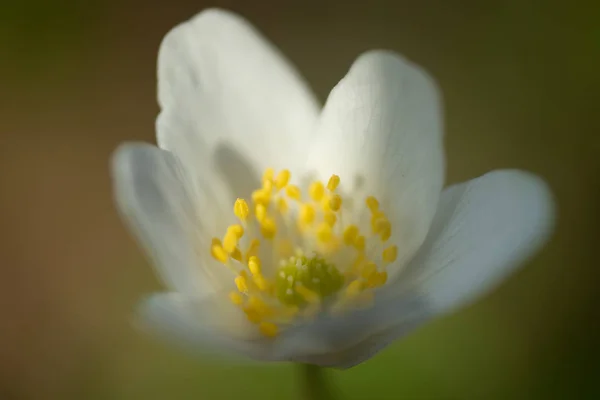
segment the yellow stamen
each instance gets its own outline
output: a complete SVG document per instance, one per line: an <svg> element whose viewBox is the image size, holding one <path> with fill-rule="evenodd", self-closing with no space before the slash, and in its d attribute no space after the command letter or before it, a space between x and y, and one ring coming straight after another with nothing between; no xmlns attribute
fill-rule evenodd
<svg viewBox="0 0 600 400"><path fill-rule="evenodd" d="M316 235L318 240L323 243L327 243L331 241L332 239L332 230L331 226L325 223L323 223L317 228Z"/></svg>
<svg viewBox="0 0 600 400"><path fill-rule="evenodd" d="M310 224L314 221L315 217L315 210L313 206L309 204L303 204L300 209L299 221L303 224L305 225L309 225Z"/></svg>
<svg viewBox="0 0 600 400"><path fill-rule="evenodd" d="M234 281L238 290L241 292L245 292L244 293L248 291L248 284L247 280L245 276L240 275L236 277Z"/></svg>
<svg viewBox="0 0 600 400"><path fill-rule="evenodd" d="M286 169L283 170L277 175L274 181L276 188L279 190L283 189L288 183L290 179L291 175L290 171Z"/></svg>
<svg viewBox="0 0 600 400"><path fill-rule="evenodd" d="M266 217L265 219L261 221L261 232L263 236L267 239L272 239L275 235L277 231L277 227L275 222L272 218Z"/></svg>
<svg viewBox="0 0 600 400"><path fill-rule="evenodd" d="M318 202L323 198L324 192L324 185L319 181L318 181L311 183L311 184L309 188L309 194L312 200Z"/></svg>
<svg viewBox="0 0 600 400"><path fill-rule="evenodd" d="M337 217L335 213L331 212L325 212L324 217L324 221L329 225L332 227L334 226L337 221Z"/></svg>
<svg viewBox="0 0 600 400"><path fill-rule="evenodd" d="M211 247L211 256L216 260L220 262L225 264L228 260L228 256L227 252L222 248L224 247L220 243L215 243L215 241L213 238L213 243L214 243Z"/></svg>
<svg viewBox="0 0 600 400"><path fill-rule="evenodd" d="M366 250L365 249L366 244L366 240L364 236L360 235L361 236L357 236L354 242L354 246L357 250L362 251Z"/></svg>
<svg viewBox="0 0 600 400"><path fill-rule="evenodd" d="M254 275L260 275L261 273L261 264L260 259L256 256L253 256L249 257L248 265L250 272Z"/></svg>
<svg viewBox="0 0 600 400"><path fill-rule="evenodd" d="M268 337L273 337L277 336L279 331L278 327L274 323L268 322L261 322L259 326L259 329L262 334Z"/></svg>
<svg viewBox="0 0 600 400"><path fill-rule="evenodd" d="M366 198L366 204L369 210L373 213L377 212L379 209L379 204L378 200L374 197L372 196L370 196Z"/></svg>
<svg viewBox="0 0 600 400"><path fill-rule="evenodd" d="M340 182L340 177L337 175L332 175L329 180L327 185L327 189L330 191L334 191L338 186Z"/></svg>
<svg viewBox="0 0 600 400"><path fill-rule="evenodd" d="M236 247L231 253L230 255L232 259L234 259L239 262L242 262L242 255L240 249Z"/></svg>
<svg viewBox="0 0 600 400"><path fill-rule="evenodd" d="M338 211L340 208L342 204L342 199L340 195L335 194L335 195L332 196L329 201L329 207L334 211Z"/></svg>
<svg viewBox="0 0 600 400"><path fill-rule="evenodd" d="M382 255L382 259L387 263L392 263L396 260L398 251L397 246L393 245L383 250Z"/></svg>
<svg viewBox="0 0 600 400"><path fill-rule="evenodd" d="M352 245L354 244L359 233L359 228L355 225L348 225L345 229L343 235L343 240L346 245Z"/></svg>
<svg viewBox="0 0 600 400"><path fill-rule="evenodd" d="M286 191L287 196L295 200L300 200L301 196L301 192L299 188L297 186L293 185L287 185L285 189Z"/></svg>
<svg viewBox="0 0 600 400"><path fill-rule="evenodd" d="M229 297L231 302L236 305L241 305L243 302L243 298L241 294L237 292L230 292Z"/></svg>
<svg viewBox="0 0 600 400"><path fill-rule="evenodd" d="M239 198L235 200L234 209L234 213L236 217L243 221L246 221L248 217L249 213L249 208L247 202L243 199Z"/></svg>

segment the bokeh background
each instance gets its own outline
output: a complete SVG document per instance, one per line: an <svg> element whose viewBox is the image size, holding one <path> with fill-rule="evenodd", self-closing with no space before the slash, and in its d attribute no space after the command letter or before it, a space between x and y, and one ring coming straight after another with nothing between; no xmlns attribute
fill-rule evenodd
<svg viewBox="0 0 600 400"><path fill-rule="evenodd" d="M556 232L548 246L502 287L473 307L429 324L362 365L345 372L329 373L343 399L600 399L596 378L600 378L598 315L598 229L600 205L600 140L598 136L600 13L594 2L513 0L503 1L438 0L302 1L263 0L195 1L116 0L2 1L0 5L0 399L287 399L297 390L293 367L285 365L252 366L198 359L137 332L130 325L131 312L138 298L161 287L144 257L119 220L112 203L107 159L121 140L154 140L156 54L161 38L171 27L209 6L227 7L248 17L297 64L322 100L360 52L373 48L392 48L423 66L437 78L445 96L449 183L465 180L499 167L526 168L546 178L556 195L560 214Z"/></svg>

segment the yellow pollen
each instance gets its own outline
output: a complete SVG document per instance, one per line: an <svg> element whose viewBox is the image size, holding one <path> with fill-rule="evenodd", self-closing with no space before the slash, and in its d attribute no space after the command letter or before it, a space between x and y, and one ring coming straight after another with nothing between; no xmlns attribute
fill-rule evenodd
<svg viewBox="0 0 600 400"><path fill-rule="evenodd" d="M376 264L372 262L368 262L364 267L361 275L362 275L363 278L368 280L370 278L374 275L377 274L377 268Z"/></svg>
<svg viewBox="0 0 600 400"><path fill-rule="evenodd" d="M364 287L364 283L360 280L353 280L346 288L346 294L351 297L358 295L363 289Z"/></svg>
<svg viewBox="0 0 600 400"><path fill-rule="evenodd" d="M244 233L244 228L240 225L235 224L237 225L232 225L228 227L228 231L232 231L239 240L243 235Z"/></svg>
<svg viewBox="0 0 600 400"><path fill-rule="evenodd" d="M383 250L382 255L382 259L387 263L391 263L395 261L396 261L398 251L397 246L393 245Z"/></svg>
<svg viewBox="0 0 600 400"><path fill-rule="evenodd" d="M340 208L342 204L342 199L340 195L335 194L335 195L332 196L329 201L329 207L334 211L338 211Z"/></svg>
<svg viewBox="0 0 600 400"><path fill-rule="evenodd" d="M290 179L291 175L290 171L286 169L285 169L281 171L277 175L274 181L276 188L279 190L283 189L288 183Z"/></svg>
<svg viewBox="0 0 600 400"><path fill-rule="evenodd" d="M275 221L272 219L268 217L267 216L264 220L260 221L261 225L261 232L263 236L267 239L272 239L275 235L277 231L277 227Z"/></svg>
<svg viewBox="0 0 600 400"><path fill-rule="evenodd" d="M309 194L312 200L318 202L323 198L324 192L325 189L323 184L321 182L317 181L312 183L311 184L309 188Z"/></svg>
<svg viewBox="0 0 600 400"><path fill-rule="evenodd" d="M253 282L255 283L259 290L264 291L268 290L270 286L268 281L266 280L262 274L257 274L253 276Z"/></svg>
<svg viewBox="0 0 600 400"><path fill-rule="evenodd" d="M299 188L297 186L293 185L287 185L285 189L286 191L287 196L295 200L300 200L301 196L301 192Z"/></svg>
<svg viewBox="0 0 600 400"><path fill-rule="evenodd" d="M238 198L235 202L234 205L234 213L236 217L243 221L246 221L248 217L249 213L249 208L247 202L243 199Z"/></svg>
<svg viewBox="0 0 600 400"><path fill-rule="evenodd" d="M271 194L273 188L273 184L272 180L265 180L263 181L262 190L266 193Z"/></svg>
<svg viewBox="0 0 600 400"><path fill-rule="evenodd" d="M261 264L260 259L256 256L253 256L249 257L248 265L250 272L254 275L260 275L261 273Z"/></svg>
<svg viewBox="0 0 600 400"><path fill-rule="evenodd" d="M338 186L340 182L340 177L337 175L332 175L329 180L327 184L327 189L330 191L334 191Z"/></svg>
<svg viewBox="0 0 600 400"><path fill-rule="evenodd" d="M277 336L279 330L277 326L273 323L269 322L261 322L259 326L259 329L262 334L268 337L273 337Z"/></svg>

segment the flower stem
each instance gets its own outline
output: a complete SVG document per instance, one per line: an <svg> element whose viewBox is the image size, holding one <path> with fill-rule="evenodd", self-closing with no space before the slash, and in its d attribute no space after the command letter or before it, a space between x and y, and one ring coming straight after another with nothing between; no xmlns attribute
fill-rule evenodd
<svg viewBox="0 0 600 400"><path fill-rule="evenodd" d="M298 365L301 378L301 400L332 400L333 396L327 384L324 374L324 369L318 366L307 364L300 364Z"/></svg>

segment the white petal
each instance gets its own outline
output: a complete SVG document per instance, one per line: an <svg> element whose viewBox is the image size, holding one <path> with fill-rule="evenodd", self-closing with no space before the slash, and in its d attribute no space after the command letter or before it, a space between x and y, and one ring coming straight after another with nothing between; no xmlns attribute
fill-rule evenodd
<svg viewBox="0 0 600 400"><path fill-rule="evenodd" d="M331 92L319 122L317 143L310 156L309 169L315 170L322 179L327 179L330 174L338 174L342 179L342 189L379 196L383 209L389 216L393 223L394 234L393 241L399 245L399 266L408 260L423 242L436 209L444 178L443 136L439 92L434 82L422 69L393 53L382 51L371 51L359 57L346 76Z"/></svg>
<svg viewBox="0 0 600 400"><path fill-rule="evenodd" d="M199 263L198 249L209 249L210 243L204 231L205 226L196 216L195 208L199 200L193 197L187 189L187 178L177 160L172 154L149 144L130 144L123 144L115 151L112 162L112 170L116 200L119 209L143 247L152 258L159 274L166 284L172 288L187 293L197 293L207 289L207 282Z"/></svg>
<svg viewBox="0 0 600 400"><path fill-rule="evenodd" d="M162 111L157 124L159 146L172 151L192 170L201 171L207 166L214 168L233 186L241 185L243 192L267 166L295 169L299 163L303 164L319 110L317 101L300 76L277 49L265 40L262 35L240 16L221 10L211 9L176 27L166 35L160 48L158 66L158 96Z"/></svg>
<svg viewBox="0 0 600 400"><path fill-rule="evenodd" d="M142 328L162 337L176 345L190 350L195 353L202 354L212 353L221 355L238 356L242 355L256 360L271 359L271 347L268 339L258 336L258 330L248 322L241 310L237 309L220 297L208 296L201 298L182 295L178 293L161 293L153 295L142 302L139 311L139 321Z"/></svg>
<svg viewBox="0 0 600 400"><path fill-rule="evenodd" d="M541 247L551 232L554 220L554 203L548 188L543 181L530 173L514 170L502 170L492 172L471 181L450 187L444 191L429 236L417 256L409 265L407 272L409 285L417 285L417 289L425 295L433 310L437 312L447 312L474 301L495 287L530 256Z"/></svg>

